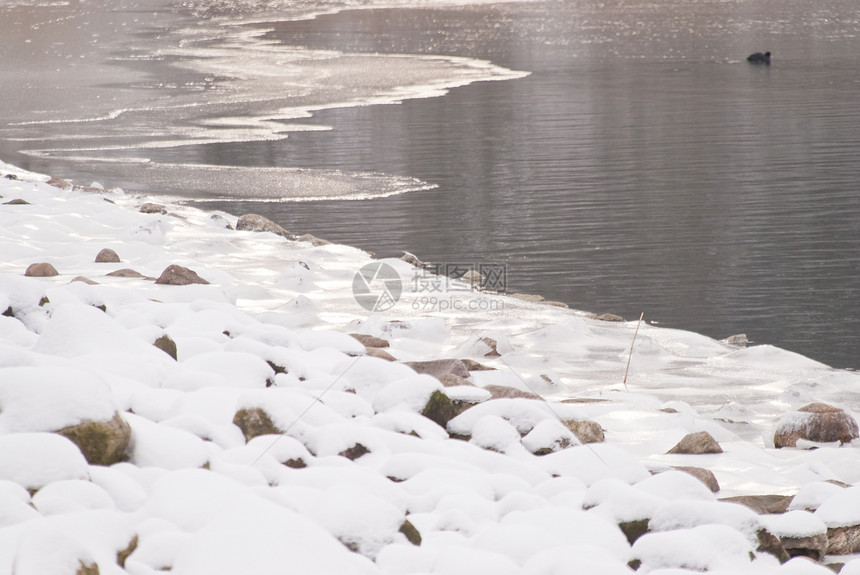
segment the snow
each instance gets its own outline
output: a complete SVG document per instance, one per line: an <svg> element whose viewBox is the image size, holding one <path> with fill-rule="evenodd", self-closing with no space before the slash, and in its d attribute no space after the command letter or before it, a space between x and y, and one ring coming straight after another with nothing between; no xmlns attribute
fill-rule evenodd
<svg viewBox="0 0 860 575"><path fill-rule="evenodd" d="M208 214L182 205L168 205L170 215L138 213L144 199L113 189L59 189L44 183L48 178L0 163L0 176L14 172L19 179L0 178L1 200L26 199L30 205L0 205L0 315L0 361L0 573L69 573L84 563L97 563L101 573L344 573L630 574L629 560L637 559L642 573L679 573L706 569L716 573L769 574L828 572L801 557L783 565L756 547L760 527L787 538L860 523L860 463L852 446L823 445L814 450L773 448L771 435L783 416L812 401L829 402L856 414L858 375L834 369L768 345L739 350L702 335L641 325L628 382L622 383L635 322L603 323L578 312L492 295L505 303L501 310L429 312L413 309L411 302L422 295L405 290L393 309L371 315L352 298L352 277L372 257L349 246L319 246L213 225ZM108 466L89 465L76 445L55 431L87 421L108 421L118 413L132 433L125 460ZM451 388L401 362L452 358L474 359L493 370L475 372ZM173 262L194 269L212 285L162 286L145 279L105 275L129 267L154 278ZM787 514L764 518L722 496L796 493ZM262 408L281 432L247 439L232 420L241 408ZM717 455L678 455L665 453L687 433L710 431L725 451ZM445 393L463 411L443 426L421 414L433 393ZM386 338L396 362L370 357L350 332ZM605 430L605 443L581 444L567 425L589 419ZM716 495L691 474L673 468L682 466L709 468L722 486ZM630 545L617 524L648 519L649 531ZM61 275L42 278L24 277L24 269L38 261L51 261ZM164 334L177 342L178 361L151 345ZM492 384L542 396L493 399ZM105 246L119 252L121 264L94 263L95 254ZM400 260L386 260L409 287L415 270ZM421 534L421 545L411 543L401 529L407 519ZM115 557L137 536L138 545L121 568ZM466 301L486 295L463 289L446 295ZM490 349L481 337L496 339L499 357L484 357ZM79 275L98 281L98 286L70 281ZM842 572L860 572L855 559Z"/></svg>

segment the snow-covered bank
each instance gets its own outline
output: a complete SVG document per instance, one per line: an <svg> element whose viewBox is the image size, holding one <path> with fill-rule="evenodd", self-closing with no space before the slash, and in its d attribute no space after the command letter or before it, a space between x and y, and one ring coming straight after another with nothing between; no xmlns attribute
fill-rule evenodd
<svg viewBox="0 0 860 575"><path fill-rule="evenodd" d="M696 334L641 325L626 385L622 383L636 323L597 321L582 313L483 292L432 275L400 260L376 260L354 248L235 229L236 217L170 205L163 210L117 190L59 188L40 176L1 165L0 197L0 516L0 573L72 573L97 564L99 573L377 573L630 573L635 565L641 572L830 573L804 557L781 564L786 552L811 556L849 550L860 518L860 461L853 445L819 444L818 449L772 448L776 427L801 428L809 415L794 410L818 401L858 413L857 376L769 346L738 348ZM354 297L364 268L384 264L400 297L387 311L370 313ZM191 269L207 282L170 286L154 281L172 264ZM686 436L706 432L717 442L699 454L667 453ZM786 512L761 515L724 497L775 495L746 503ZM49 263L59 275L25 276L33 263ZM94 261L105 247L118 254L118 261ZM362 345L350 332L380 338ZM851 562L841 572L860 573L860 562Z"/></svg>

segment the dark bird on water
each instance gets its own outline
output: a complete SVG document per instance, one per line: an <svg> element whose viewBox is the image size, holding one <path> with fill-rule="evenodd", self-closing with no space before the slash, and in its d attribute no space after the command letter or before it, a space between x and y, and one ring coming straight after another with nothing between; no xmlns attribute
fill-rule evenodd
<svg viewBox="0 0 860 575"><path fill-rule="evenodd" d="M758 52L751 55L747 58L748 62L756 64L763 64L770 65L771 53L770 51L763 53Z"/></svg>

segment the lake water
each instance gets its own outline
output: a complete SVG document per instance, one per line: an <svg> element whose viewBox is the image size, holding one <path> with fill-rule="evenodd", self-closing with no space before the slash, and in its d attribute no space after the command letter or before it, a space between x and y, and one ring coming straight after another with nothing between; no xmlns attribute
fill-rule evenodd
<svg viewBox="0 0 860 575"><path fill-rule="evenodd" d="M383 256L409 251L428 261L456 264L504 263L508 291L538 293L578 309L612 313L699 332L718 338L744 332L754 342L778 345L841 368L860 368L860 72L860 8L851 1L585 0L445 8L352 10L305 21L266 24L266 43L341 54L336 74L315 76L312 63L290 82L269 82L256 89L284 92L266 98L289 98L289 106L315 110L285 140L240 120L261 115L249 97L230 100L219 75L187 67L174 86L153 84L150 67L214 54L176 55L177 38L156 38L142 26L135 38L137 55L170 48L161 58L125 59L118 63L140 75L137 88L119 93L140 116L143 95L161 112L134 126L168 123L189 129L157 136L127 131L128 117L116 123L112 145L60 152L54 126L28 123L26 146L44 151L20 157L22 126L0 128L0 157L33 169L181 196L208 208L264 214L292 230L359 246ZM454 88L443 97L404 100L402 104L313 108L313 89L378 102L359 88L371 83L377 96L389 83L421 85L442 74L440 67L459 63L393 58L386 54L438 54L486 60L502 68L491 72L502 79L508 70L531 74ZM767 49L775 54L770 67L748 65L745 55ZM104 137L103 121L73 128L90 140ZM197 101L217 102L201 118L188 116ZM352 200L290 201L325 196L325 189ZM222 137L212 135L213 118L231 118L217 124ZM157 102L172 97L169 115ZM316 187L296 182L321 177Z"/></svg>

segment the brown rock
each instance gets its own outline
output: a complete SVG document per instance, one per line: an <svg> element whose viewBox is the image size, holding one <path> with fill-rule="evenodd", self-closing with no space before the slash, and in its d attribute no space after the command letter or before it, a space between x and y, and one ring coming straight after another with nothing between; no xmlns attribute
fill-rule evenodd
<svg viewBox="0 0 860 575"><path fill-rule="evenodd" d="M161 275L155 282L156 284L169 285L209 284L209 282L202 278L194 271L184 267L173 264L167 267Z"/></svg>
<svg viewBox="0 0 860 575"><path fill-rule="evenodd" d="M808 557L816 561L820 561L828 551L828 536L825 532L819 534L803 537L782 537L780 542L790 557L803 556Z"/></svg>
<svg viewBox="0 0 860 575"><path fill-rule="evenodd" d="M74 575L100 575L98 564L94 562L90 563L86 563L82 560L79 560L79 566Z"/></svg>
<svg viewBox="0 0 860 575"><path fill-rule="evenodd" d="M138 535L134 535L127 546L127 547L117 552L117 563L120 567L124 568L127 559L137 548L139 544L139 539Z"/></svg>
<svg viewBox="0 0 860 575"><path fill-rule="evenodd" d="M466 367L468 371L492 371L497 368L490 367L471 359L465 358L461 360Z"/></svg>
<svg viewBox="0 0 860 575"><path fill-rule="evenodd" d="M349 335L361 343L366 347L383 348L388 348L390 345L389 341L375 336L364 334L356 334L354 333Z"/></svg>
<svg viewBox="0 0 860 575"><path fill-rule="evenodd" d="M86 276L77 276L71 280L70 283L80 282L89 285L98 285L98 282L95 282L95 281L85 277Z"/></svg>
<svg viewBox="0 0 860 575"><path fill-rule="evenodd" d="M818 443L830 443L835 442L848 443L860 436L857 423L852 416L840 409L823 403L814 403L803 407L794 413L788 414L779 421L774 436L774 444L776 448L789 447L796 447L797 441L801 439Z"/></svg>
<svg viewBox="0 0 860 575"><path fill-rule="evenodd" d="M677 444L666 453L673 454L716 454L724 452L714 438L706 431L689 434L686 436Z"/></svg>
<svg viewBox="0 0 860 575"><path fill-rule="evenodd" d="M236 226L236 230L244 231L265 232L269 232L290 239L295 239L295 236L281 226L269 219L257 214L245 214L238 219Z"/></svg>
<svg viewBox="0 0 860 575"><path fill-rule="evenodd" d="M166 214L167 212L166 207L162 204L147 202L142 205L139 210L142 213L151 214L155 213L162 214Z"/></svg>
<svg viewBox="0 0 860 575"><path fill-rule="evenodd" d="M596 422L588 420L567 420L562 422L583 444L594 443L602 443L605 439L604 432L601 426Z"/></svg>
<svg viewBox="0 0 860 575"><path fill-rule="evenodd" d="M49 185L62 189L67 189L72 188L72 184L62 178L52 177L46 183Z"/></svg>
<svg viewBox="0 0 860 575"><path fill-rule="evenodd" d="M96 255L95 262L98 263L117 263L121 261L119 257L115 251L109 248L104 248Z"/></svg>
<svg viewBox="0 0 860 575"><path fill-rule="evenodd" d="M118 277L135 278L144 278L144 275L132 269L126 268L121 269L113 271L106 274L106 276Z"/></svg>
<svg viewBox="0 0 860 575"><path fill-rule="evenodd" d="M32 205L28 201L18 198L20 199L13 199L4 203L4 205Z"/></svg>
<svg viewBox="0 0 860 575"><path fill-rule="evenodd" d="M720 501L736 503L744 505L759 514L780 514L786 512L794 496L775 495L757 495L737 496L725 498L721 498Z"/></svg>
<svg viewBox="0 0 860 575"><path fill-rule="evenodd" d="M480 337L480 341L487 345L490 348L489 351L484 354L484 357L498 357L501 355L497 349L498 342L494 339L489 337Z"/></svg>
<svg viewBox="0 0 860 575"><path fill-rule="evenodd" d="M828 541L827 554L836 555L854 554L860 551L860 525L851 525L853 526L835 527L830 527L827 531L827 539Z"/></svg>
<svg viewBox="0 0 860 575"><path fill-rule="evenodd" d="M469 386L474 386L469 380L453 374L443 374L438 378L442 384L446 387Z"/></svg>
<svg viewBox="0 0 860 575"><path fill-rule="evenodd" d="M275 426L270 417L262 408L243 408L238 410L234 416L233 423L242 430L247 442L258 436L272 434L279 435L283 432Z"/></svg>
<svg viewBox="0 0 860 575"><path fill-rule="evenodd" d="M394 356L382 349L374 347L366 347L366 355L393 362L398 360Z"/></svg>
<svg viewBox="0 0 860 575"><path fill-rule="evenodd" d="M495 385L488 385L483 388L490 392L493 399L502 398L518 398L538 400L544 400L538 395L530 392L507 386Z"/></svg>
<svg viewBox="0 0 860 575"><path fill-rule="evenodd" d="M123 460L131 438L131 427L117 412L112 419L107 421L86 421L79 424L59 429L56 433L65 437L77 445L88 462L93 465L111 465Z"/></svg>
<svg viewBox="0 0 860 575"><path fill-rule="evenodd" d="M453 374L467 379L470 375L468 370L461 360L455 359L439 359L437 360L423 361L403 362L408 366L420 374L427 374L438 378L443 375L448 374Z"/></svg>
<svg viewBox="0 0 860 575"><path fill-rule="evenodd" d="M43 263L35 263L30 265L25 272L25 276L34 277L51 277L60 275L51 263L41 262Z"/></svg>
<svg viewBox="0 0 860 575"><path fill-rule="evenodd" d="M332 242L324 239L319 238L311 234L303 234L295 237L296 240L306 242L316 247L326 245L331 245Z"/></svg>
<svg viewBox="0 0 860 575"><path fill-rule="evenodd" d="M367 447L360 443L355 443L355 444L343 451L337 454L353 461L371 452Z"/></svg>
<svg viewBox="0 0 860 575"><path fill-rule="evenodd" d="M422 538L419 531L414 526L407 518L402 524L398 531L403 534L409 542L416 546L420 546L422 542Z"/></svg>
<svg viewBox="0 0 860 575"><path fill-rule="evenodd" d="M720 491L720 486L713 472L707 469L696 467L682 466L678 466L674 469L690 474L699 480L713 492L715 493Z"/></svg>
<svg viewBox="0 0 860 575"><path fill-rule="evenodd" d="M760 528L756 534L759 544L756 550L759 552L769 553L778 559L782 563L788 562L791 558L783 546L779 538L765 528Z"/></svg>

